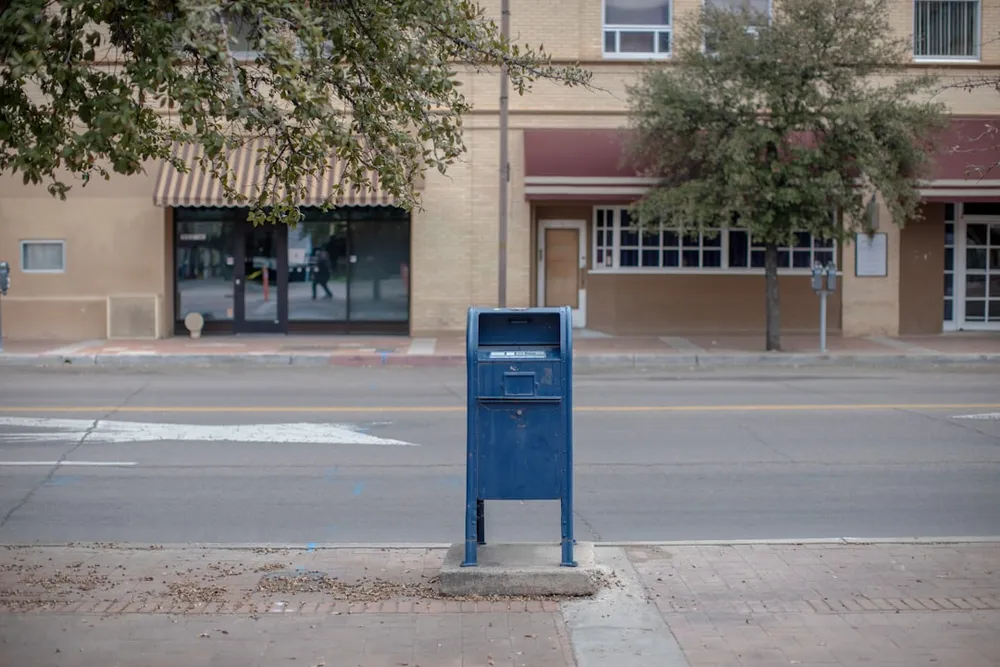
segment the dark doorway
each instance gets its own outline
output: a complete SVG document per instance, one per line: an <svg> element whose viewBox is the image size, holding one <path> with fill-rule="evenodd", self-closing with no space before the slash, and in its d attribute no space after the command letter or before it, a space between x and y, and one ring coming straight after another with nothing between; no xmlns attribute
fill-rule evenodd
<svg viewBox="0 0 1000 667"><path fill-rule="evenodd" d="M269 225L255 226L245 221L239 224L236 242L233 300L234 311L233 328L234 333L283 333L287 331L288 315L287 295L288 277L287 227L283 225Z"/></svg>

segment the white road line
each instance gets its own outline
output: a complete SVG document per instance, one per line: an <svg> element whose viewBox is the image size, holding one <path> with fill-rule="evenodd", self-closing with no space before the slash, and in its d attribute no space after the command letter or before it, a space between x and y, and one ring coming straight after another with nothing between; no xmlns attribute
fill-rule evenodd
<svg viewBox="0 0 1000 667"><path fill-rule="evenodd" d="M426 356L433 355L436 347L436 338L415 338L412 341L407 351L407 355L413 355Z"/></svg>
<svg viewBox="0 0 1000 667"><path fill-rule="evenodd" d="M953 419L987 420L1000 420L1000 412L995 412L991 413L987 413L952 416Z"/></svg>
<svg viewBox="0 0 1000 667"><path fill-rule="evenodd" d="M0 461L0 467L12 467L43 466L47 467L56 466L103 467L131 467L137 465L137 462L126 462L112 461L108 462L88 461Z"/></svg>
<svg viewBox="0 0 1000 667"><path fill-rule="evenodd" d="M382 438L359 432L354 426L343 424L307 423L210 425L114 421L94 420L17 417L0 417L0 426L40 429L35 432L0 433L0 441L43 442L58 440L78 440L86 437L88 443L114 443L172 441L222 442L258 442L308 444L416 446L412 443L388 438Z"/></svg>

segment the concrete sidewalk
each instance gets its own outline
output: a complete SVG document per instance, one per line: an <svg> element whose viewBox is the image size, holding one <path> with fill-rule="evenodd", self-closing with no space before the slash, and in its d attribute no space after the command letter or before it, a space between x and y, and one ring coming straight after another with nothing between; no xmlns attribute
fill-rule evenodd
<svg viewBox="0 0 1000 667"><path fill-rule="evenodd" d="M763 336L748 335L640 336L612 336L582 329L574 335L574 361L577 368L679 368L775 365L856 365L877 366L1000 364L1000 333L964 333L902 338L830 336L826 353L819 352L817 336L790 334L782 337L783 352L766 354ZM168 364L191 365L233 365L432 366L461 366L465 364L465 341L461 335L450 334L437 337L416 338L377 336L259 336L211 337L195 340L183 337L149 341L7 342L0 356L0 365L149 365Z"/></svg>
<svg viewBox="0 0 1000 667"><path fill-rule="evenodd" d="M0 664L62 667L256 665L396 667L497 666L526 667L624 665L639 667L831 665L988 667L1000 662L1000 541L937 543L853 543L841 540L801 544L640 544L598 546L599 559L612 574L597 597L577 600L534 599L448 600L437 595L434 578L444 552L442 548L183 548L95 546L11 547L0 551Z"/></svg>

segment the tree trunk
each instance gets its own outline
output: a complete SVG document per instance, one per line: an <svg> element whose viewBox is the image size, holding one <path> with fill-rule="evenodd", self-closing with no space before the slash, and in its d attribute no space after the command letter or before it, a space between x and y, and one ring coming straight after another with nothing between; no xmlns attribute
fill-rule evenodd
<svg viewBox="0 0 1000 667"><path fill-rule="evenodd" d="M780 351L780 307L778 277L778 244L769 241L765 246L765 272L766 294L766 351Z"/></svg>

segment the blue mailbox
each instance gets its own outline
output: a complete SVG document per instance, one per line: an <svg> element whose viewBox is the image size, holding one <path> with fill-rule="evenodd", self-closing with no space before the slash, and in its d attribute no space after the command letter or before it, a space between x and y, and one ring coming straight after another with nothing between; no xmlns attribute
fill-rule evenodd
<svg viewBox="0 0 1000 667"><path fill-rule="evenodd" d="M485 544L485 500L561 500L561 566L573 566L572 457L572 331L570 307L518 309L469 309L467 327L467 385L468 399L466 530L464 567L477 565L477 544Z"/></svg>

